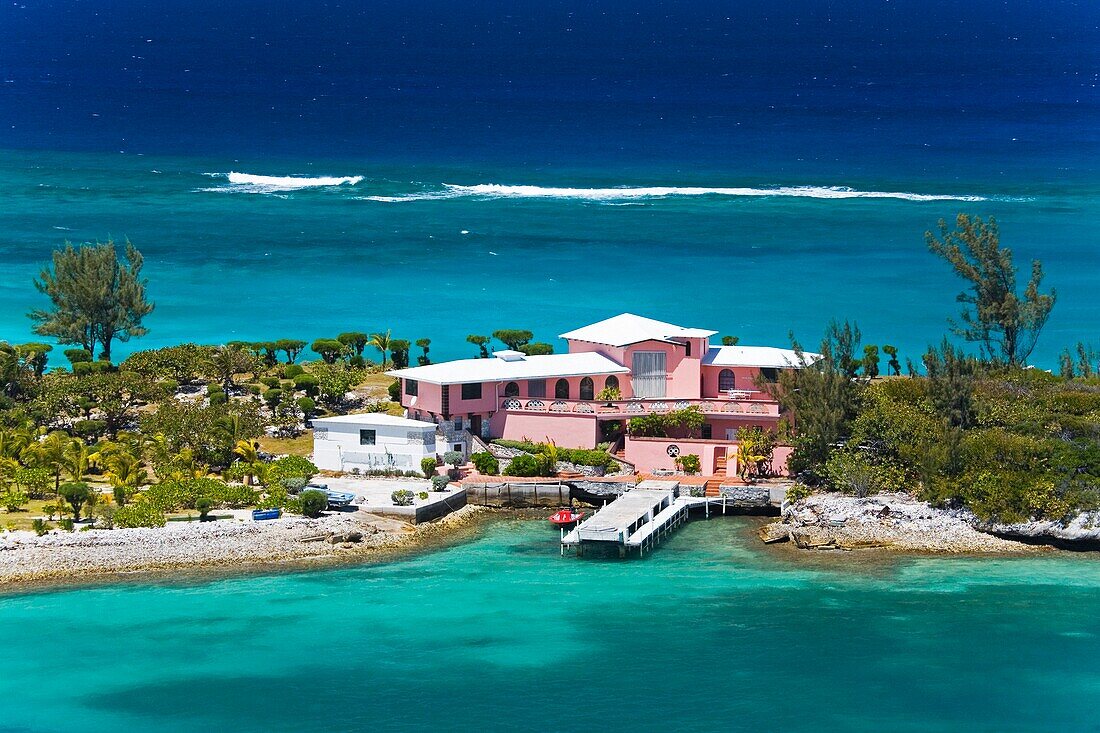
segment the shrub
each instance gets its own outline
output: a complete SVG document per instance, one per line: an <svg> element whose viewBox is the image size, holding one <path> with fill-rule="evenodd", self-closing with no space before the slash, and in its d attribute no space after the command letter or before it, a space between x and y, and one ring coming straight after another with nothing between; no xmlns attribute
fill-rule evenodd
<svg viewBox="0 0 1100 733"><path fill-rule="evenodd" d="M42 536L49 531L49 526L45 519L39 518L35 518L32 522L32 528L37 536Z"/></svg>
<svg viewBox="0 0 1100 733"><path fill-rule="evenodd" d="M421 469L425 477L430 477L436 474L437 462L435 458L430 456L422 458L420 465L421 465Z"/></svg>
<svg viewBox="0 0 1100 733"><path fill-rule="evenodd" d="M273 479L285 482L287 479L298 478L303 479L307 482L319 472L317 466L310 460L302 456L288 455L275 460L271 465L271 475Z"/></svg>
<svg viewBox="0 0 1100 733"><path fill-rule="evenodd" d="M422 500L427 500L429 496L428 492L424 492L422 491L417 494L418 497Z"/></svg>
<svg viewBox="0 0 1100 733"><path fill-rule="evenodd" d="M296 402L297 407L300 409L304 417L309 418L316 410L316 404L314 400L309 397L301 397Z"/></svg>
<svg viewBox="0 0 1100 733"><path fill-rule="evenodd" d="M800 482L796 482L789 486L785 493L785 499L789 502L794 502L808 497L814 493L812 488Z"/></svg>
<svg viewBox="0 0 1100 733"><path fill-rule="evenodd" d="M160 389L167 394L173 394L178 391L180 385L178 381L174 379L163 379L157 383Z"/></svg>
<svg viewBox="0 0 1100 733"><path fill-rule="evenodd" d="M513 458L510 463L504 470L504 475L522 477L538 476L539 466L534 456L527 454L522 454Z"/></svg>
<svg viewBox="0 0 1100 733"><path fill-rule="evenodd" d="M151 527L163 527L167 521L164 514L150 503L143 501L138 501L117 509L114 516L114 522L117 527L124 528Z"/></svg>
<svg viewBox="0 0 1100 733"><path fill-rule="evenodd" d="M74 366L78 363L87 363L92 361L92 355L90 351L82 348L74 348L72 349L67 349L63 351L64 356L69 360L70 364Z"/></svg>
<svg viewBox="0 0 1100 733"><path fill-rule="evenodd" d="M461 465L464 462L462 453L457 451L448 451L443 454L443 462L448 465L455 466Z"/></svg>
<svg viewBox="0 0 1100 733"><path fill-rule="evenodd" d="M396 402L400 402L401 392L401 381L396 379L387 387L388 394L391 401Z"/></svg>
<svg viewBox="0 0 1100 733"><path fill-rule="evenodd" d="M94 502L93 490L85 483L81 482L73 482L60 485L58 492L60 497L62 498L70 505L74 521L79 521L81 509L86 503L89 504Z"/></svg>
<svg viewBox="0 0 1100 733"><path fill-rule="evenodd" d="M293 378L294 388L304 392L309 396L315 396L319 388L319 381L317 377L308 373L301 373Z"/></svg>
<svg viewBox="0 0 1100 733"><path fill-rule="evenodd" d="M688 475L693 475L699 472L701 468L701 461L699 456L695 454L688 454L679 456L675 459L675 463Z"/></svg>
<svg viewBox="0 0 1100 733"><path fill-rule="evenodd" d="M320 516L322 512L328 508L328 502L325 493L321 491L312 489L302 492L299 499L301 506L301 513L305 516L312 518L316 518Z"/></svg>
<svg viewBox="0 0 1100 733"><path fill-rule="evenodd" d="M306 372L300 365L294 364L289 364L284 367L282 371L283 376L288 379L293 379L299 375L300 375Z"/></svg>
<svg viewBox="0 0 1100 733"><path fill-rule="evenodd" d="M11 486L0 492L0 504L9 512L17 512L29 502L29 497L26 491L14 486Z"/></svg>
<svg viewBox="0 0 1100 733"><path fill-rule="evenodd" d="M471 455L471 460L480 474L485 475L497 475L499 472L499 462L495 456L487 452L478 452Z"/></svg>
<svg viewBox="0 0 1100 733"><path fill-rule="evenodd" d="M208 521L208 516L211 509L213 508L210 499L204 497L199 499L195 503L195 509L199 511L199 517L201 522Z"/></svg>
<svg viewBox="0 0 1100 733"><path fill-rule="evenodd" d="M223 392L216 392L209 395L209 402L211 406L225 405L228 401L227 395Z"/></svg>
<svg viewBox="0 0 1100 733"><path fill-rule="evenodd" d="M451 479L447 476L439 475L434 475L431 479L432 490L438 492L446 491Z"/></svg>
<svg viewBox="0 0 1100 733"><path fill-rule="evenodd" d="M71 518L61 518L58 523L59 527L63 530L69 532L74 532L74 520Z"/></svg>
<svg viewBox="0 0 1100 733"><path fill-rule="evenodd" d="M268 388L273 388L279 386L280 382L279 377L270 376L266 376L260 378L259 382Z"/></svg>
<svg viewBox="0 0 1100 733"><path fill-rule="evenodd" d="M278 388L273 388L268 390L263 394L263 398L266 404L270 407L277 405L281 402L284 394L282 390Z"/></svg>
<svg viewBox="0 0 1100 733"><path fill-rule="evenodd" d="M414 495L412 491L405 489L393 491L391 495L391 500L395 506L411 506L413 503Z"/></svg>

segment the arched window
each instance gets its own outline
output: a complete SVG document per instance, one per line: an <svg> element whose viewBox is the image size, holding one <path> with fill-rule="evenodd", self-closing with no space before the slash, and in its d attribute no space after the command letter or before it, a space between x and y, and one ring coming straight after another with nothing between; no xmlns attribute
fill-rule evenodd
<svg viewBox="0 0 1100 733"><path fill-rule="evenodd" d="M606 378L604 385L605 389L612 390L619 390L619 380L615 375L611 375Z"/></svg>
<svg viewBox="0 0 1100 733"><path fill-rule="evenodd" d="M580 383L580 400L590 400L594 399L594 385L593 380L589 377L584 377Z"/></svg>
<svg viewBox="0 0 1100 733"><path fill-rule="evenodd" d="M555 399L569 399L569 382L563 378L562 379L558 379L555 385Z"/></svg>
<svg viewBox="0 0 1100 733"><path fill-rule="evenodd" d="M719 373L718 380L718 387L719 391L727 391L735 389L735 379L734 372L730 369L724 369Z"/></svg>
<svg viewBox="0 0 1100 733"><path fill-rule="evenodd" d="M517 397L519 394L519 388L518 383L514 382L508 382L505 388L505 397Z"/></svg>

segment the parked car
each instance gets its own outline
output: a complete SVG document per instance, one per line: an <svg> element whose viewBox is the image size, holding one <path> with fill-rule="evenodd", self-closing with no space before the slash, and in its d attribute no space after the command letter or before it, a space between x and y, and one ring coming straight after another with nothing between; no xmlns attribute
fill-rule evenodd
<svg viewBox="0 0 1100 733"><path fill-rule="evenodd" d="M323 492L326 496L329 509L340 509L351 505L355 499L355 494L347 492L336 491L328 488L327 484L311 482L303 487L302 491L314 490Z"/></svg>

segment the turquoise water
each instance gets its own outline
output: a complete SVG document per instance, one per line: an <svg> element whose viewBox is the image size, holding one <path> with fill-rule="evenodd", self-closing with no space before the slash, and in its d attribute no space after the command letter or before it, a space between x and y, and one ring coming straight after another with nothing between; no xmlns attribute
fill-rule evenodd
<svg viewBox="0 0 1100 733"><path fill-rule="evenodd" d="M1100 200L1095 182L1046 180L1032 170L1025 185L984 175L966 180L942 174L923 180L907 171L875 177L827 171L795 174L756 171L592 166L530 170L503 164L447 167L366 161L248 160L80 153L0 152L0 225L5 271L0 283L0 338L17 341L33 338L25 312L44 303L31 283L52 248L65 241L128 236L143 252L156 311L147 319L150 335L116 349L120 357L129 350L188 341L220 343L234 339L315 338L350 330L393 330L395 337L432 339L436 359L475 355L464 336L507 327L530 327L544 341L574 327L627 311L741 336L743 343L786 345L790 329L806 344L816 344L830 318L858 320L868 343L892 343L902 348L902 362L943 337L961 284L925 248L922 232L961 210L1000 218L1004 240L1023 262L1040 256L1060 299L1036 354L1037 363L1051 365L1062 346L1093 338L1100 271ZM234 170L278 176L364 176L357 184L276 191L232 184L225 176ZM793 197L720 193L637 198L616 193L616 187L801 187ZM835 185L902 195L888 198L836 198L819 187ZM982 201L912 200L910 194L979 197ZM500 191L447 188L491 184L535 186ZM548 196L546 188L570 188Z"/></svg>
<svg viewBox="0 0 1100 733"><path fill-rule="evenodd" d="M541 521L496 523L475 541L392 564L176 585L138 584L0 597L1 731L225 730L246 731L438 730L787 731L1095 731L1100 678L1095 662L1100 648L1100 563L1090 556L1062 555L1038 559L905 559L873 563L851 554L829 563L770 554L750 538L748 519L721 519L690 524L644 561L559 558L555 532Z"/></svg>

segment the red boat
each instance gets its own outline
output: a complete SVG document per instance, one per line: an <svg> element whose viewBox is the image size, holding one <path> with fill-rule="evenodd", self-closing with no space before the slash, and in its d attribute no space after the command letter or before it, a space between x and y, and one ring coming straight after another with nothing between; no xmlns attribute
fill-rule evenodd
<svg viewBox="0 0 1100 733"><path fill-rule="evenodd" d="M583 516L583 512L575 512L570 509L562 509L549 517L549 521L553 524L562 527L574 524L580 520Z"/></svg>

